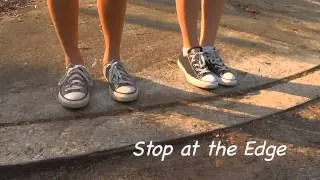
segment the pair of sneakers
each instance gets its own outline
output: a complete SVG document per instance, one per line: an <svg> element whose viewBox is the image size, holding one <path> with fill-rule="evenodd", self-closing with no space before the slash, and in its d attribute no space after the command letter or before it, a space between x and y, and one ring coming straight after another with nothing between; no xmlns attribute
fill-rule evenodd
<svg viewBox="0 0 320 180"><path fill-rule="evenodd" d="M75 109L82 108L88 105L90 101L90 90L93 85L93 81L90 76L87 70L84 66L80 65L69 65L65 74L58 84L59 87L58 100L62 106L71 109ZM104 67L104 76L109 83L109 92L112 98L117 101L122 102L130 102L136 100L138 97L139 92L133 77L128 73L124 66L122 62L114 60L109 64Z"/></svg>
<svg viewBox="0 0 320 180"><path fill-rule="evenodd" d="M224 63L218 51L214 48L210 51L203 51L203 47L195 47L190 49L189 49L186 55L181 54L178 60L178 64L179 68L183 71L188 82L197 87L207 89L212 89L216 88L220 85L227 86L234 86L237 84L237 80L235 74L231 72L231 71Z"/></svg>

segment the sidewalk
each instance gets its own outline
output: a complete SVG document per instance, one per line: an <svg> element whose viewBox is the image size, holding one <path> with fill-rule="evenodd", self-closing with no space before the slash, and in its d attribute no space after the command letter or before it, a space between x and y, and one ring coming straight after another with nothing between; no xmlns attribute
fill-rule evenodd
<svg viewBox="0 0 320 180"><path fill-rule="evenodd" d="M306 1L293 0L280 2L274 0L260 1L227 1L226 12L223 18L217 45L222 52L227 64L237 70L240 82L237 88L221 88L211 92L198 89L188 85L175 64L182 45L173 4L154 1L133 0L129 3L122 45L123 59L138 78L142 93L138 102L124 105L114 102L109 95L101 73L101 61L103 49L103 43L94 1L81 1L80 19L81 35L80 45L87 64L96 81L93 100L89 107L82 111L69 111L62 108L56 101L56 85L64 70L63 63L63 56L48 15L44 0L39 0L26 9L22 9L18 17L2 16L0 22L0 79L1 83L0 90L0 141L3 147L0 151L0 165L10 164L90 153L96 151L108 150L131 145L142 139L147 140L161 141L183 137L239 124L272 114L319 97L320 87L319 59L320 55L320 37L319 4Z"/></svg>
<svg viewBox="0 0 320 180"><path fill-rule="evenodd" d="M169 145L173 145L174 149L173 154L166 156L165 161L161 163L161 157L146 157L148 156L137 157L133 156L132 152L120 153L115 153L109 156L101 153L82 158L65 161L47 163L42 165L31 165L22 168L18 167L13 171L4 171L8 177L12 176L19 180L36 179L70 179L85 180L89 179L128 180L147 180L162 179L179 180L183 179L196 180L257 180L268 179L272 180L276 179L283 180L318 180L320 176L320 151L319 147L320 129L319 123L320 115L319 111L320 101L318 100L276 115L231 128L217 131L195 137L191 137L175 142L171 141L164 144ZM278 147L285 144L288 148L285 156L275 156L269 163L263 159L271 157L266 155L257 157L244 155L246 144L249 141L256 141L258 146L266 141L267 146L274 145ZM226 146L234 145L238 146L237 155L230 157L212 155L210 158L208 147L213 141L220 142ZM193 157L182 157L180 153L181 149L185 146L194 144L197 139L200 146Z"/></svg>

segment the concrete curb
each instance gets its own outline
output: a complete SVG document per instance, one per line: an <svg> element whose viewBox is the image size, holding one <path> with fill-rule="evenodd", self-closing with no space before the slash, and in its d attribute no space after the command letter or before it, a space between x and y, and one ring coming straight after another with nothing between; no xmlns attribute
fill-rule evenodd
<svg viewBox="0 0 320 180"><path fill-rule="evenodd" d="M0 168L0 179L5 179L25 174L37 172L48 171L53 169L57 169L62 166L67 167L71 167L78 164L92 163L104 160L107 160L115 156L119 157L124 156L128 156L132 154L135 149L133 144L115 149L98 151L85 154L55 158L31 162L17 163L19 164L1 165ZM175 145L181 143L187 142L194 139L208 139L225 132L231 131L232 129L236 129L246 124L250 124L254 121L262 121L276 115L280 115L292 110L303 107L307 106L312 103L320 100L320 97L317 98L279 112L262 117L240 124L228 127L222 128L207 132L189 136L158 142L154 142L155 145L161 145L168 144Z"/></svg>

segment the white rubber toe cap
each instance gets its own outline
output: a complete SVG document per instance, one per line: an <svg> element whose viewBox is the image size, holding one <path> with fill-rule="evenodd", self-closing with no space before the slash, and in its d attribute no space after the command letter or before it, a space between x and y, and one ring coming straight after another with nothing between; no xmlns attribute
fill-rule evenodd
<svg viewBox="0 0 320 180"><path fill-rule="evenodd" d="M219 78L219 84L227 86L233 86L237 85L237 81L236 77L233 73L229 72L225 73L220 77L222 78Z"/></svg>
<svg viewBox="0 0 320 180"><path fill-rule="evenodd" d="M126 94L131 94L135 92L136 90L136 88L132 86L123 86L118 88L115 90L119 93Z"/></svg>
<svg viewBox="0 0 320 180"><path fill-rule="evenodd" d="M210 74L203 76L201 79L201 81L210 82L217 82L217 80L215 76L211 74Z"/></svg>
<svg viewBox="0 0 320 180"><path fill-rule="evenodd" d="M72 101L75 101L83 99L85 97L85 93L79 92L71 92L73 93L69 93L63 96L65 97L65 98Z"/></svg>
<svg viewBox="0 0 320 180"><path fill-rule="evenodd" d="M225 73L222 75L222 77L223 79L228 80L235 80L236 78L236 77L233 73L229 72Z"/></svg>

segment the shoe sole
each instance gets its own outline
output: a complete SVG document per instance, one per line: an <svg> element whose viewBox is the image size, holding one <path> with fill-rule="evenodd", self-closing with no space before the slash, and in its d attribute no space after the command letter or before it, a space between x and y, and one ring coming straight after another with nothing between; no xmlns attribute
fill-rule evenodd
<svg viewBox="0 0 320 180"><path fill-rule="evenodd" d="M113 91L112 88L109 87L109 92L111 96L115 101L122 102L132 102L136 100L137 100L138 96L139 96L139 92L137 88L136 92L129 94L124 94Z"/></svg>
<svg viewBox="0 0 320 180"><path fill-rule="evenodd" d="M183 72L185 76L185 77L189 83L197 87L205 89L213 89L217 88L219 84L218 81L214 82L210 82L202 81L198 79L193 77L189 74L186 71L183 67L179 60L177 62L178 66Z"/></svg>
<svg viewBox="0 0 320 180"><path fill-rule="evenodd" d="M60 104L64 107L68 109L80 109L85 107L89 104L90 100L90 96L88 93L87 97L81 100L76 101L72 101L65 99L59 92L58 96L58 100Z"/></svg>

